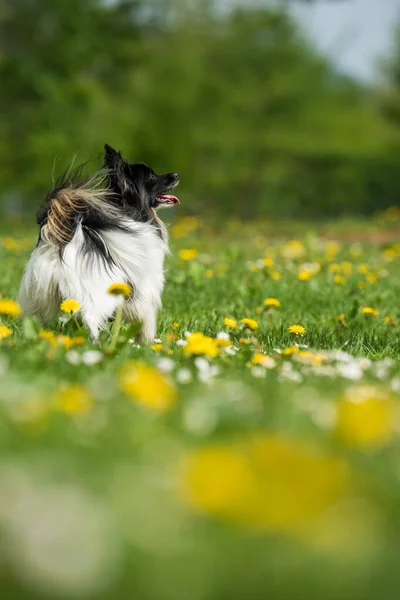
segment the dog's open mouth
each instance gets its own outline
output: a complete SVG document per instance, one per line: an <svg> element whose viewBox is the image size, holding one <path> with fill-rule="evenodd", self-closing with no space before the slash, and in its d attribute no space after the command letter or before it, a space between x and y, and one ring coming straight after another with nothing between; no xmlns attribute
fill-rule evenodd
<svg viewBox="0 0 400 600"><path fill-rule="evenodd" d="M156 197L159 205L163 205L167 206L176 205L174 204L180 205L180 200L176 196L168 194L158 194Z"/></svg>

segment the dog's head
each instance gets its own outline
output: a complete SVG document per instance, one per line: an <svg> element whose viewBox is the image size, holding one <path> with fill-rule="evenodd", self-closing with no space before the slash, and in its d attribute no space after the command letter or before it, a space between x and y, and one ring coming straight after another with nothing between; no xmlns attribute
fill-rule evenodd
<svg viewBox="0 0 400 600"><path fill-rule="evenodd" d="M143 163L129 163L122 157L120 153L106 144L105 147L105 167L108 171L109 185L112 191L125 203L135 208L140 209L146 212L166 206L172 206L180 203L179 199L175 196L167 193L178 185L179 181L179 177L177 173L170 173L158 175L149 167Z"/></svg>

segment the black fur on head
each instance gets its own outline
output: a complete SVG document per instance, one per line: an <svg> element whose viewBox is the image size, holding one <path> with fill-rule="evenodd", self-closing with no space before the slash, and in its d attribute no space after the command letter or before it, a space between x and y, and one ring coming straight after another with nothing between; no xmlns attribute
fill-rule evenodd
<svg viewBox="0 0 400 600"><path fill-rule="evenodd" d="M117 202L121 203L123 207L134 212L137 218L144 220L151 219L154 214L154 210L162 206L171 206L179 203L178 197L166 193L179 184L179 177L177 173L170 173L158 175L144 163L129 163L122 157L121 153L106 144L105 151L104 165L108 172L109 186L115 197Z"/></svg>

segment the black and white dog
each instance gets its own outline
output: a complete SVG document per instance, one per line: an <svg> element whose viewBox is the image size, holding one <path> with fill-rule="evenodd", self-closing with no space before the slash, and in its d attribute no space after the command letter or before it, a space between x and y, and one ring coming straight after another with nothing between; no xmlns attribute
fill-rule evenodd
<svg viewBox="0 0 400 600"><path fill-rule="evenodd" d="M34 315L44 322L52 320L57 314L62 299L74 298L81 304L80 314L93 339L97 339L100 331L113 315L118 305L122 302L124 315L127 321L141 321L141 340L148 341L154 339L156 331L156 319L164 283L164 259L168 251L168 237L166 228L156 215L159 207L179 204L178 197L166 193L180 183L177 173L158 175L143 163L130 164L115 150L106 144L104 168L90 178L83 181L69 174L49 193L37 216L40 231L38 243L29 260L22 281L18 299L24 313ZM129 283L132 293L128 298L111 295L106 291L112 283Z"/></svg>

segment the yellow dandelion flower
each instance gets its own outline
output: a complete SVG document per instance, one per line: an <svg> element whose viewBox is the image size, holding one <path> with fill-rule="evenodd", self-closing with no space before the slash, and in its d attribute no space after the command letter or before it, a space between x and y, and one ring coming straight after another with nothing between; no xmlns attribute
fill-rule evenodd
<svg viewBox="0 0 400 600"><path fill-rule="evenodd" d="M369 270L369 266L367 264L361 263L363 264L359 264L357 268L357 272L360 274L366 275L367 274Z"/></svg>
<svg viewBox="0 0 400 600"><path fill-rule="evenodd" d="M48 341L53 339L55 335L53 331L47 330L40 330L38 336L39 334L39 338L43 339Z"/></svg>
<svg viewBox="0 0 400 600"><path fill-rule="evenodd" d="M393 246L388 248L387 248L382 251L382 257L386 262L390 262L394 260L399 256L400 256L400 244L397 244Z"/></svg>
<svg viewBox="0 0 400 600"><path fill-rule="evenodd" d="M340 250L340 245L338 242L334 241L328 241L326 244L326 258L330 261L335 260L336 256Z"/></svg>
<svg viewBox="0 0 400 600"><path fill-rule="evenodd" d="M162 350L163 348L163 344L161 343L156 343L150 346L152 350L157 352Z"/></svg>
<svg viewBox="0 0 400 600"><path fill-rule="evenodd" d="M68 384L57 391L53 399L54 407L59 411L63 413L72 415L81 414L87 412L91 406L93 401L91 394L83 385L75 384Z"/></svg>
<svg viewBox="0 0 400 600"><path fill-rule="evenodd" d="M298 274L298 279L301 281L308 281L315 273L314 271L310 270L300 270Z"/></svg>
<svg viewBox="0 0 400 600"><path fill-rule="evenodd" d="M373 273L368 273L366 276L366 280L370 283L372 284L376 282L378 279L378 278L377 274Z"/></svg>
<svg viewBox="0 0 400 600"><path fill-rule="evenodd" d="M132 361L124 365L120 372L119 384L122 390L136 403L149 409L162 412L172 407L176 400L176 391L170 379L153 367L136 361Z"/></svg>
<svg viewBox="0 0 400 600"><path fill-rule="evenodd" d="M348 389L344 396L340 400L337 407L337 417L335 429L337 435L347 444L360 447L371 447L381 445L389 441L395 430L395 402L390 392L374 386L367 385L363 386L354 386Z"/></svg>
<svg viewBox="0 0 400 600"><path fill-rule="evenodd" d="M293 325L288 328L288 330L289 332L295 335L303 335L306 331L306 330L303 326L299 325Z"/></svg>
<svg viewBox="0 0 400 600"><path fill-rule="evenodd" d="M259 365L265 368L270 369L274 367L276 363L275 363L274 359L267 355L262 353L257 353L253 356L252 363L254 365Z"/></svg>
<svg viewBox="0 0 400 600"><path fill-rule="evenodd" d="M285 348L281 351L281 355L284 356L291 356L299 352L299 348L297 346L294 346Z"/></svg>
<svg viewBox="0 0 400 600"><path fill-rule="evenodd" d="M19 246L18 245L18 241L11 237L6 237L1 240L1 242L2 246L8 250L11 251L17 250Z"/></svg>
<svg viewBox="0 0 400 600"><path fill-rule="evenodd" d="M391 326L395 326L394 327L398 325L397 321L391 316L387 316L384 318L384 322L391 325Z"/></svg>
<svg viewBox="0 0 400 600"><path fill-rule="evenodd" d="M352 263L347 261L344 261L340 263L342 273L349 278L352 273L353 267Z"/></svg>
<svg viewBox="0 0 400 600"><path fill-rule="evenodd" d="M169 332L165 335L165 339L168 341L175 341L179 338L178 334Z"/></svg>
<svg viewBox="0 0 400 600"><path fill-rule="evenodd" d="M274 263L274 261L273 259L269 257L265 257L264 259L264 263L265 267L269 269L273 267Z"/></svg>
<svg viewBox="0 0 400 600"><path fill-rule="evenodd" d="M270 274L271 278L275 280L280 280L282 276L281 275L278 271L271 271Z"/></svg>
<svg viewBox="0 0 400 600"><path fill-rule="evenodd" d="M107 293L117 296L122 296L126 298L130 296L132 292L131 286L126 283L123 282L119 283L115 283L110 285L107 290Z"/></svg>
<svg viewBox="0 0 400 600"><path fill-rule="evenodd" d="M73 347L84 344L85 340L85 338L81 336L73 337L68 336L64 335L59 335L54 341L60 345L60 346L64 346L67 350L71 349ZM51 337L49 341L53 341Z"/></svg>
<svg viewBox="0 0 400 600"><path fill-rule="evenodd" d="M178 329L180 327L180 323L178 322L173 322L171 326L172 329Z"/></svg>
<svg viewBox="0 0 400 600"><path fill-rule="evenodd" d="M187 341L187 345L184 349L185 354L196 355L203 355L211 357L214 357L218 355L218 345L215 339L205 335L200 332L189 334Z"/></svg>
<svg viewBox="0 0 400 600"><path fill-rule="evenodd" d="M346 281L345 277L342 276L342 275L336 274L333 280L333 282L338 285L343 285Z"/></svg>
<svg viewBox="0 0 400 600"><path fill-rule="evenodd" d="M264 300L264 305L267 307L280 307L281 305L280 301L278 299L274 298L268 298Z"/></svg>
<svg viewBox="0 0 400 600"><path fill-rule="evenodd" d="M228 328L232 328L233 329L237 327L237 321L234 319L226 317L223 322Z"/></svg>
<svg viewBox="0 0 400 600"><path fill-rule="evenodd" d="M214 276L214 271L211 269L206 269L205 272L205 276L208 278L213 278Z"/></svg>
<svg viewBox="0 0 400 600"><path fill-rule="evenodd" d="M187 457L183 465L181 492L185 501L194 509L207 512L226 520L242 524L262 531L289 534L307 539L318 520L329 510L347 496L351 487L351 471L344 461L332 457L304 442L279 436L259 435L233 443L210 445L194 452Z"/></svg>
<svg viewBox="0 0 400 600"><path fill-rule="evenodd" d="M313 364L318 365L322 364L324 358L320 355L311 351L299 351L299 352L295 357L297 362L299 362L305 364Z"/></svg>
<svg viewBox="0 0 400 600"><path fill-rule="evenodd" d="M0 340L4 339L12 335L13 333L13 331L8 327L4 325L0 324Z"/></svg>
<svg viewBox="0 0 400 600"><path fill-rule="evenodd" d="M294 259L302 257L305 253L305 249L304 245L301 241L297 240L290 240L286 245L282 247L281 251L283 258Z"/></svg>
<svg viewBox="0 0 400 600"><path fill-rule="evenodd" d="M191 261L195 259L198 255L198 250L194 249L181 249L179 252L179 256L181 260L187 261Z"/></svg>
<svg viewBox="0 0 400 600"><path fill-rule="evenodd" d="M253 331L257 330L259 326L257 321L247 318L245 318L240 321L242 323L248 328Z"/></svg>
<svg viewBox="0 0 400 600"><path fill-rule="evenodd" d="M224 348L232 345L232 340L228 337L227 339L223 338L215 338L215 343L218 348Z"/></svg>
<svg viewBox="0 0 400 600"><path fill-rule="evenodd" d="M365 289L366 285L365 282L360 281L359 283L358 281L358 288L361 289Z"/></svg>
<svg viewBox="0 0 400 600"><path fill-rule="evenodd" d="M79 302L77 300L73 299L65 299L60 305L61 312L62 311L71 314L75 313L79 310L81 306Z"/></svg>
<svg viewBox="0 0 400 600"><path fill-rule="evenodd" d="M1 300L0 301L0 314L3 314L9 316L16 317L21 315L22 311L20 306L16 301L8 299L3 299Z"/></svg>
<svg viewBox="0 0 400 600"><path fill-rule="evenodd" d="M337 320L339 323L343 323L345 321L345 317L344 314L340 314L337 316Z"/></svg>
<svg viewBox="0 0 400 600"><path fill-rule="evenodd" d="M339 264L335 263L333 263L329 265L328 270L329 273L339 273L341 272L341 268Z"/></svg>
<svg viewBox="0 0 400 600"><path fill-rule="evenodd" d="M363 314L369 316L375 316L379 315L379 311L371 307L363 307L361 311L362 313Z"/></svg>

